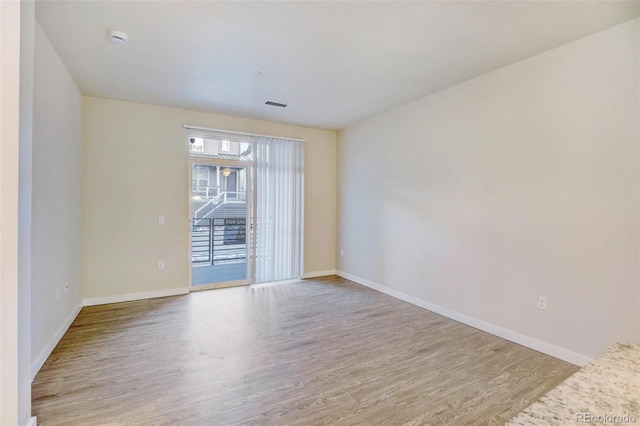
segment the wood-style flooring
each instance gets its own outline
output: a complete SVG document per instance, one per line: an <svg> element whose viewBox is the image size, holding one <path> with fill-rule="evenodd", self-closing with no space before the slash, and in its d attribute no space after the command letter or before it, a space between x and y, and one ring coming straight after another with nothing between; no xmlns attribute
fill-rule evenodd
<svg viewBox="0 0 640 426"><path fill-rule="evenodd" d="M456 322L335 276L295 283L267 284L192 293L182 296L89 307L83 309L33 382L33 412L40 425L338 425L465 425L502 424L579 369L564 362Z"/></svg>

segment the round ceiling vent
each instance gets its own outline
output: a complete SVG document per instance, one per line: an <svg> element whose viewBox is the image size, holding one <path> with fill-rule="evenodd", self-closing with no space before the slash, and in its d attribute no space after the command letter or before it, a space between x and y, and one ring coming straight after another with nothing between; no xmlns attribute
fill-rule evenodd
<svg viewBox="0 0 640 426"><path fill-rule="evenodd" d="M121 44L127 43L128 37L126 33L119 31L115 30L111 30L108 34L108 39L112 42L116 43Z"/></svg>

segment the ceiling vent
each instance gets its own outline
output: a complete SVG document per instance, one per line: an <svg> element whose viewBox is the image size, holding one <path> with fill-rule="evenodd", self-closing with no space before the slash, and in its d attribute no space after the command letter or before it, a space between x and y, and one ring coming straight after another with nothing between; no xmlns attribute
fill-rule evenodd
<svg viewBox="0 0 640 426"><path fill-rule="evenodd" d="M114 30L110 30L108 34L108 39L112 42L119 44L123 44L127 43L128 37L124 32Z"/></svg>
<svg viewBox="0 0 640 426"><path fill-rule="evenodd" d="M271 101L266 101L265 104L271 106L283 108L287 107L289 105L285 104Z"/></svg>

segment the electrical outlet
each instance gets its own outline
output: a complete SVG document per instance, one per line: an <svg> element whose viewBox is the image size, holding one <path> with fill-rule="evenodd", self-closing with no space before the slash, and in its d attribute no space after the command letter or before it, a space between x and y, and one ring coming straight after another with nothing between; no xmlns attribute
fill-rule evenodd
<svg viewBox="0 0 640 426"><path fill-rule="evenodd" d="M158 269L160 270L164 270L165 268L165 262L163 261L159 261L158 264Z"/></svg>
<svg viewBox="0 0 640 426"><path fill-rule="evenodd" d="M64 284L64 292L65 294L68 293L69 288L69 284L70 283L66 282Z"/></svg>
<svg viewBox="0 0 640 426"><path fill-rule="evenodd" d="M340 256L344 256L344 250L342 247L340 251Z"/></svg>
<svg viewBox="0 0 640 426"><path fill-rule="evenodd" d="M538 309L543 310L547 310L547 298L543 296L539 296L537 305Z"/></svg>
<svg viewBox="0 0 640 426"><path fill-rule="evenodd" d="M165 216L160 215L158 221L159 225L164 225L165 223Z"/></svg>

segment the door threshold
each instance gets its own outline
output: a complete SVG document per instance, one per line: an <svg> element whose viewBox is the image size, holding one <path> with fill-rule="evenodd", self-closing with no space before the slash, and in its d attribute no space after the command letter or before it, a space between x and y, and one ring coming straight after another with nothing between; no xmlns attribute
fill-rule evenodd
<svg viewBox="0 0 640 426"><path fill-rule="evenodd" d="M209 284L194 286L190 286L189 291L191 292L195 291L208 290L233 287L242 286L246 286L252 283L248 280L242 280L240 281L233 281L217 283Z"/></svg>

